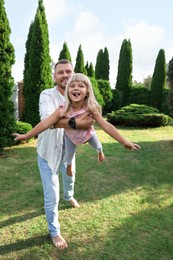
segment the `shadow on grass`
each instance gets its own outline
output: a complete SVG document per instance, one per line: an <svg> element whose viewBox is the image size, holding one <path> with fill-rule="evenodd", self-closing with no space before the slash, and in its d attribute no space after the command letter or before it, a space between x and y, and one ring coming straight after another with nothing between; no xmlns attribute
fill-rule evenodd
<svg viewBox="0 0 173 260"><path fill-rule="evenodd" d="M115 194L119 194L128 190L145 186L156 187L160 185L167 184L171 186L173 183L172 156L173 140L162 140L164 141L153 142L152 144L148 142L138 143L143 148L139 151L132 152L124 148L117 143L103 144L104 151L106 158L102 164L97 163L97 156L94 150L91 154L91 148L88 146L81 146L77 154L77 172L75 190L76 197L84 201L90 201L102 199Z"/></svg>
<svg viewBox="0 0 173 260"><path fill-rule="evenodd" d="M79 201L87 202L102 199L115 194L121 193L127 190L147 185L155 187L162 184L166 184L173 185L172 154L173 140L167 140L165 141L153 142L152 144L147 142L138 144L143 148L140 151L132 152L126 149L120 145L114 142L108 144L104 142L103 146L106 159L101 165L97 161L97 156L95 151L88 145L82 145L78 147L76 159L77 161L77 168L75 190L75 196ZM12 157L0 160L5 162L2 168L1 189L1 201L2 214L14 214L20 210L24 211L32 207L34 210L43 207L43 191L39 172L37 164L36 151L34 147L18 147L16 152L13 152ZM62 210L69 208L69 204L61 199L59 209ZM62 190L62 179L60 183L61 198L63 197ZM161 157L161 161L157 160ZM13 163L13 167L9 165Z"/></svg>
<svg viewBox="0 0 173 260"><path fill-rule="evenodd" d="M25 249L34 247L38 246L42 246L44 244L50 244L51 242L50 237L48 235L45 235L41 236L35 236L31 238L25 240L21 240L17 242L8 244L9 245L0 246L0 255L4 255L14 251L19 251Z"/></svg>
<svg viewBox="0 0 173 260"><path fill-rule="evenodd" d="M75 195L79 201L90 202L103 199L112 195L121 193L135 188L148 186L156 188L163 184L172 187L173 182L172 159L172 153L173 141L165 140L151 143L147 142L139 143L143 150L133 153L125 149L116 143L103 144L104 151L106 156L106 161L101 164L97 164L97 156L95 151L91 152L91 148L86 145L80 146L77 152L77 172L75 190ZM117 227L112 226L111 229L104 238L97 237L78 240L72 239L69 250L62 252L62 259L76 259L76 255L80 260L84 256L82 252L88 250L86 254L89 259L150 259L155 256L161 259L171 259L170 254L173 258L172 239L173 234L171 225L173 217L173 207L167 207L169 208L153 209L141 212L124 220L124 223ZM26 147L28 148L18 148L18 153L13 152L13 157L4 158L4 163L1 169L2 174L1 189L3 205L1 211L2 214L14 214L20 211L26 211L31 210L31 204L33 210L38 209L38 211L17 217L12 218L1 223L3 227L35 217L42 214L40 209L43 205L43 196L41 182L37 165L35 148ZM6 245L0 247L0 251L3 255L11 252L51 243L49 236L38 236ZM159 199L155 193L151 193L143 202L153 200L155 206ZM60 210L66 209L70 206L64 202L60 201ZM135 254L136 251L138 254L141 249L141 256ZM11 170L10 163L14 165ZM167 212L171 218L166 217ZM55 248L52 253L56 254ZM22 162L25 158L25 163Z"/></svg>
<svg viewBox="0 0 173 260"><path fill-rule="evenodd" d="M36 212L31 212L20 216L14 217L11 218L4 221L1 221L0 224L0 228L3 228L13 224L18 223L29 220L30 219L37 217L43 214L45 212L41 211L43 212L39 211L34 211Z"/></svg>
<svg viewBox="0 0 173 260"><path fill-rule="evenodd" d="M60 251L52 246L49 255L50 259L68 259L72 260L81 259L93 259L97 260L104 259L156 259L172 259L173 255L173 244L172 240L173 232L172 226L173 212L173 206L162 208L158 208L145 210L137 214L134 214L126 218L119 226L114 226L112 222L110 222L111 226L108 231L102 234L99 226L98 233L95 229L95 237L86 236L81 233L80 238L76 240L76 237L71 236L71 241L68 241L70 247L66 250ZM33 255L38 254L39 256L39 251L44 244L50 245L51 241L49 235L45 235L41 236L34 236L28 239L22 240L2 246L0 246L0 254L4 255L23 250L24 249L29 249L38 247ZM109 221L108 217L107 221Z"/></svg>
<svg viewBox="0 0 173 260"><path fill-rule="evenodd" d="M82 235L78 240L72 238L69 242L69 250L58 253L62 257L59 259L68 259L72 260L79 259L93 259L97 260L104 259L108 259L112 260L119 259L156 259L160 260L173 258L173 243L172 239L173 235L172 223L173 215L173 206L162 208L145 210L137 214L131 216L124 219L123 223L117 226L114 226L113 222L110 222L109 230L103 234L99 232L101 227L98 228L98 233L95 229L95 237L89 237L89 231L87 237ZM107 220L109 222L109 216ZM56 254L54 251L54 256Z"/></svg>

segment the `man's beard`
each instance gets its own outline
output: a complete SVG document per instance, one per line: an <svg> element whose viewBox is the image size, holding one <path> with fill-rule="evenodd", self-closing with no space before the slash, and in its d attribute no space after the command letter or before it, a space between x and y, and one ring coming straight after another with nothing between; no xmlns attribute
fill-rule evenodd
<svg viewBox="0 0 173 260"><path fill-rule="evenodd" d="M58 84L59 88L63 89L64 91L66 87L66 86L61 85L63 84Z"/></svg>
<svg viewBox="0 0 173 260"><path fill-rule="evenodd" d="M57 81L58 88L59 87L64 90L65 90L66 87L66 83L64 86L64 83L63 85L61 81Z"/></svg>

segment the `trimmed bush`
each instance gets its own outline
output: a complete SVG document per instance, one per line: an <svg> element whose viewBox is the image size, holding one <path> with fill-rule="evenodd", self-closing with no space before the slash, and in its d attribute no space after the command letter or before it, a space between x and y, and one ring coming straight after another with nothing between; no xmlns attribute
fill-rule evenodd
<svg viewBox="0 0 173 260"><path fill-rule="evenodd" d="M16 121L16 129L15 131L20 134L24 134L31 130L32 130L32 125L28 123L20 121ZM19 144L23 142L24 141L20 141L21 140L17 141L13 141L13 145L15 144ZM32 138L27 141L28 143Z"/></svg>
<svg viewBox="0 0 173 260"><path fill-rule="evenodd" d="M24 134L31 130L32 130L32 125L28 123L19 121L16 121L16 132L20 134Z"/></svg>
<svg viewBox="0 0 173 260"><path fill-rule="evenodd" d="M107 114L107 121L115 125L138 126L147 127L156 127L168 125L172 120L172 118L167 115L159 113L159 110L155 108L144 105L132 104L131 105L123 107L117 111L110 113Z"/></svg>

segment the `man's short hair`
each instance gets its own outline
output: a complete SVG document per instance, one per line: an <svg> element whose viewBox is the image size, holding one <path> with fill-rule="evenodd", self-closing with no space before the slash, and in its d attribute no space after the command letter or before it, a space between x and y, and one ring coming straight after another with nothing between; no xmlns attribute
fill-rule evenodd
<svg viewBox="0 0 173 260"><path fill-rule="evenodd" d="M62 64L70 64L73 68L73 66L71 62L72 61L70 61L66 59L62 59L58 61L55 65L55 70L57 66L57 65Z"/></svg>

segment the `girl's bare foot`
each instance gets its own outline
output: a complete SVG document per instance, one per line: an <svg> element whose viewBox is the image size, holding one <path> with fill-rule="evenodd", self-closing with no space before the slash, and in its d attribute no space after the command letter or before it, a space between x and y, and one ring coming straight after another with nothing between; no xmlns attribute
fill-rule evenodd
<svg viewBox="0 0 173 260"><path fill-rule="evenodd" d="M52 241L55 247L56 247L61 250L62 250L68 247L67 243L66 242L62 236L60 235L59 235L55 237L52 237Z"/></svg>
<svg viewBox="0 0 173 260"><path fill-rule="evenodd" d="M98 162L101 163L104 161L105 157L103 152L99 152L98 155Z"/></svg>

